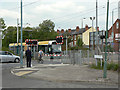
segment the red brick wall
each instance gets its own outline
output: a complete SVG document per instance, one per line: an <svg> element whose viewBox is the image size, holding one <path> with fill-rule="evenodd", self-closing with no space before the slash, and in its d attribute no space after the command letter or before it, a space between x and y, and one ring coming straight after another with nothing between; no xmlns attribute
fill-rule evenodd
<svg viewBox="0 0 120 90"><path fill-rule="evenodd" d="M114 50L117 51L119 50L119 44L117 40L115 40L115 34L118 33L120 34L120 20L117 19L113 25L114 35L114 40L113 38L114 46ZM112 33L112 27L111 27L108 32L108 37L110 37ZM119 22L119 28L117 30L116 23Z"/></svg>

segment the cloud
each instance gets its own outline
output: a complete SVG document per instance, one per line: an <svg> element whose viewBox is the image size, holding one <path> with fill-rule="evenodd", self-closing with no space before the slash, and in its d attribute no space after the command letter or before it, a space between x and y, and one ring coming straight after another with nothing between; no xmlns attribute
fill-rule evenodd
<svg viewBox="0 0 120 90"><path fill-rule="evenodd" d="M19 14L19 13L14 11L10 11L6 9L0 9L0 13L1 11L0 16L2 17L15 18L20 15Z"/></svg>

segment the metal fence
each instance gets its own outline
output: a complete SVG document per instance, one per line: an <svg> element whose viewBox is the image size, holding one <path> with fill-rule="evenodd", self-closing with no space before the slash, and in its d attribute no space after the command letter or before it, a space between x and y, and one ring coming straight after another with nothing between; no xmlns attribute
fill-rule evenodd
<svg viewBox="0 0 120 90"><path fill-rule="evenodd" d="M63 51L63 55L61 59L61 62L65 64L71 64L76 65L74 64L80 65L94 63L96 63L97 66L98 59L96 59L94 58L95 52L94 50L90 51L92 50L70 50L72 51L68 51L66 55L66 51ZM118 60L118 54L114 53L108 53L107 58L108 61L112 61L117 62ZM103 58L102 60L104 60L105 54L104 53L102 54Z"/></svg>

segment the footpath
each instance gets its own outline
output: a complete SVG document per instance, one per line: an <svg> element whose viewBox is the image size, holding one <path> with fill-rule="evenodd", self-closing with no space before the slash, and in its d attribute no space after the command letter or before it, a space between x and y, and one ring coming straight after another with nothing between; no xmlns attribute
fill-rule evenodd
<svg viewBox="0 0 120 90"><path fill-rule="evenodd" d="M13 74L18 76L25 77L34 78L42 80L54 81L69 82L87 82L103 84L112 84L117 85L118 83L118 72L114 71L109 71L108 69L107 73L107 77L105 80L103 77L103 70L98 70L90 68L88 65L83 65L79 66L79 65L61 64L37 64L35 65L30 68L25 68L27 67L22 68L18 67L12 69L11 72Z"/></svg>

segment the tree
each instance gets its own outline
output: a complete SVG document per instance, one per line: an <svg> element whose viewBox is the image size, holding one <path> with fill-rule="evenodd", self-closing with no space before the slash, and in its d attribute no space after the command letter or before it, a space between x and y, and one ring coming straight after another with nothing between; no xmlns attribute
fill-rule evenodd
<svg viewBox="0 0 120 90"><path fill-rule="evenodd" d="M4 29L5 28L6 28L5 22L3 18L0 18L0 28Z"/></svg>
<svg viewBox="0 0 120 90"><path fill-rule="evenodd" d="M10 26L5 30L4 31L5 36L2 42L2 44L4 47L8 47L10 43L14 43L18 40L16 40L17 36L17 28L12 26Z"/></svg>
<svg viewBox="0 0 120 90"><path fill-rule="evenodd" d="M39 27L41 31L45 32L49 32L53 31L55 26L54 22L53 22L50 20L44 20L40 25L39 23Z"/></svg>
<svg viewBox="0 0 120 90"><path fill-rule="evenodd" d="M78 38L77 41L77 45L78 47L82 47L83 46L83 42L81 38Z"/></svg>

